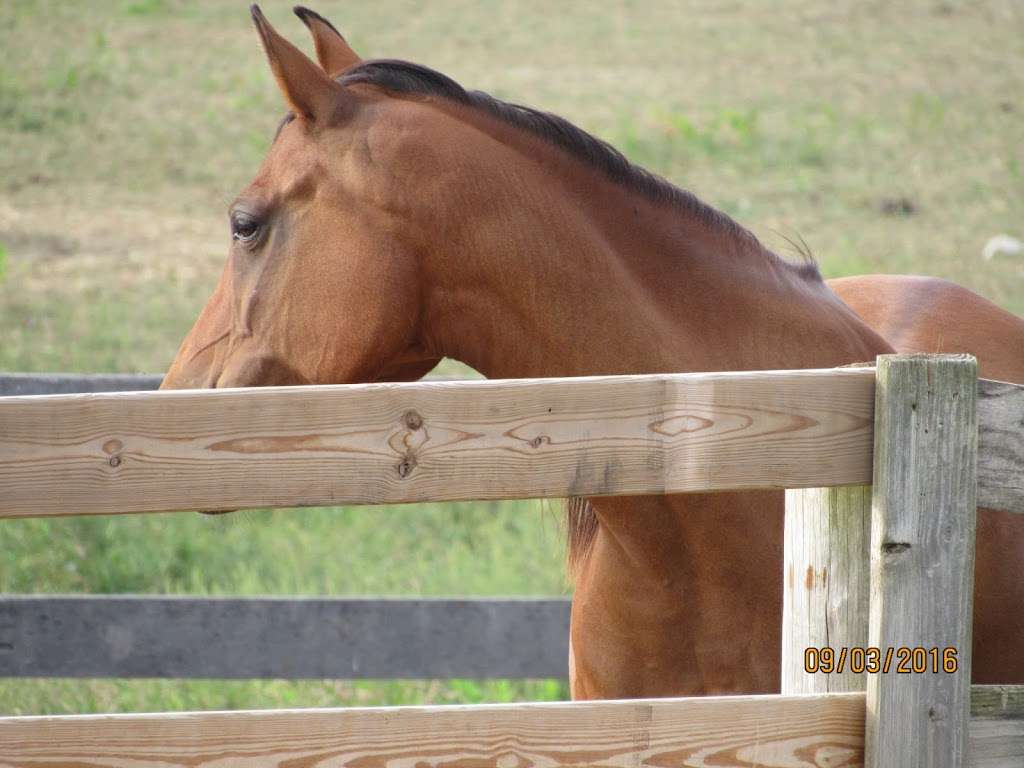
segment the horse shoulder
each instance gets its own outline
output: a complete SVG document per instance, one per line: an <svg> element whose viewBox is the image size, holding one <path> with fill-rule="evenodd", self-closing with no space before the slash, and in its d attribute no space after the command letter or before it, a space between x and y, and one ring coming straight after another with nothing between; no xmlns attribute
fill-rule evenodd
<svg viewBox="0 0 1024 768"><path fill-rule="evenodd" d="M1024 384L1024 321L970 290L951 281L931 277L892 275L868 275L829 280L828 286L872 328L886 339L898 352L969 353L978 358L980 376Z"/></svg>

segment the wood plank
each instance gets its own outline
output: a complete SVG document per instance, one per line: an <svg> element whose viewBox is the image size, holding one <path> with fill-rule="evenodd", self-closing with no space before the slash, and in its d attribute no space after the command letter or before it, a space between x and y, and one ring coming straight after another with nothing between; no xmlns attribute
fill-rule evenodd
<svg viewBox="0 0 1024 768"><path fill-rule="evenodd" d="M865 693L798 696L719 697L638 701L470 706L173 713L0 718L0 768L85 765L95 768L162 768L183 763L195 768L236 765L256 768L281 765L472 766L479 768L577 768L581 765L618 766L786 767L853 768L862 764ZM1024 758L1024 721L979 715L970 722L971 766L977 768L1018 768Z"/></svg>
<svg viewBox="0 0 1024 768"><path fill-rule="evenodd" d="M986 508L1024 513L1024 386L979 379L978 394L978 506Z"/></svg>
<svg viewBox="0 0 1024 768"><path fill-rule="evenodd" d="M1024 686L974 685L971 689L971 710L969 764L974 768L1019 768L1024 765Z"/></svg>
<svg viewBox="0 0 1024 768"><path fill-rule="evenodd" d="M191 768L214 766L390 766L467 766L477 768L545 768L591 766L757 766L762 767L827 766L834 768L858 766L862 759L864 694L836 694L825 697L731 697L487 706L317 710L11 718L0 718L0 768L51 765L140 768L187 764Z"/></svg>
<svg viewBox="0 0 1024 768"><path fill-rule="evenodd" d="M973 768L1020 768L1024 763L1024 720L999 720L982 718L972 720L970 724L970 748L967 764Z"/></svg>
<svg viewBox="0 0 1024 768"><path fill-rule="evenodd" d="M1024 685L971 685L971 749L968 763L975 768L1020 768L1024 763Z"/></svg>
<svg viewBox="0 0 1024 768"><path fill-rule="evenodd" d="M132 596L33 596L0 597L0 677L227 678L343 679L516 678L567 678L569 599L340 599L208 598Z"/></svg>
<svg viewBox="0 0 1024 768"><path fill-rule="evenodd" d="M749 373L679 374L586 378L243 389L0 398L0 517L426 501L605 495L861 484L869 481L873 384L872 368Z"/></svg>
<svg viewBox="0 0 1024 768"><path fill-rule="evenodd" d="M808 649L866 647L868 630L869 562L871 507L871 486L854 486L842 488L819 488L786 491L784 548L783 616L781 676L783 694L865 691L866 680L863 673L854 673L848 664L835 673L807 672L805 654Z"/></svg>
<svg viewBox="0 0 1024 768"><path fill-rule="evenodd" d="M1024 513L1024 387L1007 383L979 380L979 429L978 498L980 506ZM160 376L142 375L2 374L0 378L0 394L22 394L57 391L96 391L146 388L140 385L157 386ZM51 477L63 474L59 465L49 473ZM4 411L0 411L0 428L5 426ZM17 516L0 508L0 516ZM0 430L0 456L4 434ZM106 510L92 509L93 513L103 514ZM110 456L100 456L101 460L109 461ZM64 477L63 482L74 482L71 478ZM260 501L252 503L261 506L268 506ZM28 514L40 514L34 510ZM110 408L119 407L109 403ZM53 419L61 418L55 413Z"/></svg>
<svg viewBox="0 0 1024 768"><path fill-rule="evenodd" d="M958 768L966 764L970 699L970 664L976 500L977 426L977 364L970 355L885 355L877 359L873 502L872 508L869 645L883 650L896 649L890 669L868 676L867 689L866 765L870 768ZM900 670L898 648L957 649L956 671Z"/></svg>

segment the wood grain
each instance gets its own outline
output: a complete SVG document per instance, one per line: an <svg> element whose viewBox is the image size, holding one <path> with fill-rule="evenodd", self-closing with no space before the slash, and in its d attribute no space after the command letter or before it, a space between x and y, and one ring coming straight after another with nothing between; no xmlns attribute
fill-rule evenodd
<svg viewBox="0 0 1024 768"><path fill-rule="evenodd" d="M539 768L598 766L706 767L853 768L862 762L864 694L843 694L826 697L728 697L609 702L418 708L242 712L15 718L0 719L0 768L73 766L141 768L246 766L320 766L362 768Z"/></svg>
<svg viewBox="0 0 1024 768"><path fill-rule="evenodd" d="M978 506L985 508L1024 513L1024 386L979 379L978 396Z"/></svg>
<svg viewBox="0 0 1024 768"><path fill-rule="evenodd" d="M854 486L843 488L823 488L786 491L784 554L782 657L782 692L786 694L864 691L866 683L865 675L851 672L849 667L832 674L806 672L804 655L807 648L850 648L867 646L868 627L869 555L871 508L871 486Z"/></svg>
<svg viewBox="0 0 1024 768"><path fill-rule="evenodd" d="M976 768L1019 768L1024 765L1024 686L971 686L971 700L970 747L968 764Z"/></svg>
<svg viewBox="0 0 1024 768"><path fill-rule="evenodd" d="M827 695L731 697L483 706L212 712L0 718L0 768L163 768L186 765L192 768L328 766L332 768L574 768L585 766L676 768L852 768L863 764L865 693ZM999 697L1019 703L1024 688L999 687L999 693L978 686L972 691L976 712L970 727L971 765L977 768L1017 768L1024 763L1024 714L1019 707L1000 708L993 703Z"/></svg>
<svg viewBox="0 0 1024 768"><path fill-rule="evenodd" d="M970 698L970 661L976 504L977 414L977 363L971 355L889 355L878 357L877 372L871 548L869 645L881 649L915 647L958 649L958 667L954 673L910 674L894 662L888 672L868 676L866 754L868 768L958 768L965 765Z"/></svg>
<svg viewBox="0 0 1024 768"><path fill-rule="evenodd" d="M395 502L451 499L649 493L862 484L869 481L874 368L831 371L595 377L583 379L437 383L146 393L114 393L45 398L0 398L0 485L0 517ZM979 504L991 508L1024 513L1024 386L979 381ZM424 424L410 431L402 418L414 411Z"/></svg>
<svg viewBox="0 0 1024 768"><path fill-rule="evenodd" d="M624 494L861 484L869 480L873 381L872 369L657 375L569 379L361 385L0 398L0 517L209 509Z"/></svg>
<svg viewBox="0 0 1024 768"><path fill-rule="evenodd" d="M71 596L7 596L0 596L0 677L75 677L357 679L504 678L567 678L569 599L380 599L210 598L109 595Z"/></svg>

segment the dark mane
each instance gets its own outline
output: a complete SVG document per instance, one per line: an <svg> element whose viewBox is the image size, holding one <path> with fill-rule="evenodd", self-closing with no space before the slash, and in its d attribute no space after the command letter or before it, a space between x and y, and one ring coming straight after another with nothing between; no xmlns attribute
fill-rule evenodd
<svg viewBox="0 0 1024 768"><path fill-rule="evenodd" d="M657 175L632 164L625 156L609 144L591 135L559 116L520 105L502 101L481 91L468 91L446 75L420 65L398 60L374 60L361 63L337 78L342 85L365 83L396 93L439 97L480 110L499 120L546 140L586 164L599 170L611 181L636 191L654 201L673 204L704 223L761 246L755 236L724 213L702 202L693 194L674 185Z"/></svg>

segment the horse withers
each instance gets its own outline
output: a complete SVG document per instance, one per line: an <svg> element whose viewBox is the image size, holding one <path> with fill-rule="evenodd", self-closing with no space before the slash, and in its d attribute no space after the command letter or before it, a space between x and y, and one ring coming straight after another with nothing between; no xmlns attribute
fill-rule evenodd
<svg viewBox="0 0 1024 768"><path fill-rule="evenodd" d="M750 232L692 195L629 163L620 153L557 116L502 102L419 65L393 60L363 61L328 22L309 10L296 10L313 35L319 65L281 37L255 7L252 16L289 111L256 177L229 207L232 243L222 278L166 374L163 388L338 383L416 379L449 356L497 378L828 367L875 359L876 355L944 341L940 350L976 353L982 374L1024 382L1024 321L1000 314L1001 344L990 344L987 324L972 320L993 307L962 288L949 308L937 283L915 278L865 278L834 284L844 301L824 282L813 263L791 264L767 250ZM574 698L603 698L778 691L781 638L783 494L759 492L599 498L569 504L570 560L575 581L569 671ZM973 673L975 682L1024 682L1024 521L983 513L979 519Z"/></svg>

